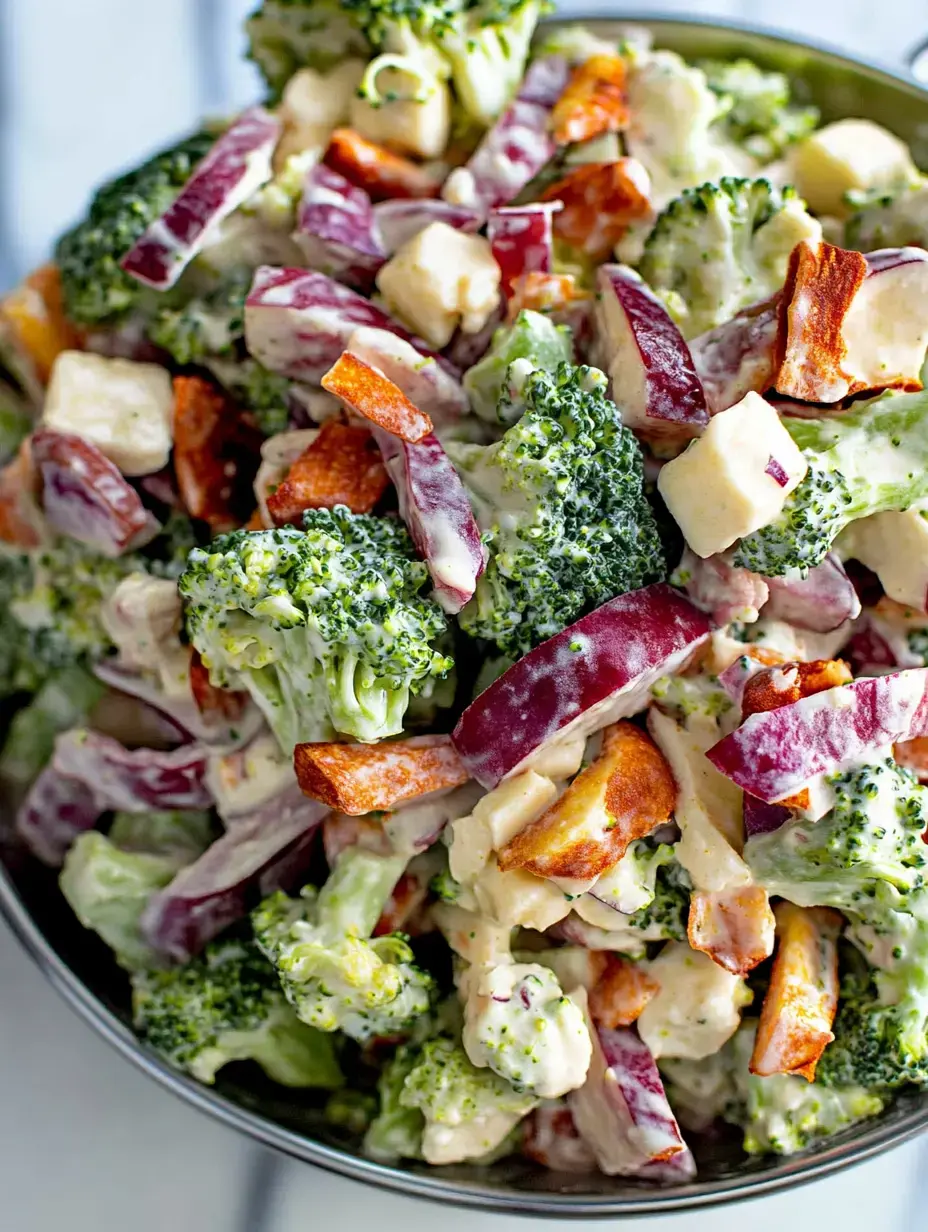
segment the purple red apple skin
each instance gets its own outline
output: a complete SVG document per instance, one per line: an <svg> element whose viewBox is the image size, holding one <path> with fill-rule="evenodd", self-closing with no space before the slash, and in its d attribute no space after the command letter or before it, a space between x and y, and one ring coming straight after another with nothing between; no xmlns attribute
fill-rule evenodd
<svg viewBox="0 0 928 1232"><path fill-rule="evenodd" d="M478 231L484 221L481 212L473 208L435 199L392 199L373 204L374 221L385 249L390 256L433 222L442 222L456 230L471 233Z"/></svg>
<svg viewBox="0 0 928 1232"><path fill-rule="evenodd" d="M304 252L311 267L322 270L363 291L371 290L375 276L388 257L379 233L369 195L323 163L310 169L305 178L294 240Z"/></svg>
<svg viewBox="0 0 928 1232"><path fill-rule="evenodd" d="M708 617L669 585L660 583L615 598L529 652L473 702L461 717L453 734L454 745L475 779L488 788L519 771L552 740L585 735L643 709L653 680L679 666L708 638L714 626Z"/></svg>

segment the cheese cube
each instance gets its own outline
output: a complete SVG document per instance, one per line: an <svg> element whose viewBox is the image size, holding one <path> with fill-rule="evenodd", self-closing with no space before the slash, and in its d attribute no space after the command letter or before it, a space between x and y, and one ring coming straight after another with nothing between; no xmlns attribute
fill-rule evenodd
<svg viewBox="0 0 928 1232"><path fill-rule="evenodd" d="M716 1053L736 1031L740 1022L742 1007L751 1001L751 994L742 978L723 969L706 954L692 950L684 941L667 945L648 967L649 971L660 983L660 991L645 1007L637 1022L640 1037L647 1044L655 1058L674 1057L698 1060Z"/></svg>
<svg viewBox="0 0 928 1232"><path fill-rule="evenodd" d="M850 191L889 188L914 181L917 173L907 145L887 130L865 119L845 119L825 126L794 147L788 157L793 183L813 213L843 215L847 213L845 194Z"/></svg>
<svg viewBox="0 0 928 1232"><path fill-rule="evenodd" d="M466 885L472 883L485 867L493 852L501 848L543 812L558 795L554 782L531 770L502 783L477 802L471 815L455 821L451 825L452 839L449 855L450 871L455 880Z"/></svg>
<svg viewBox="0 0 928 1232"><path fill-rule="evenodd" d="M781 422L774 407L752 391L738 404L713 417L704 432L681 455L664 465L658 480L659 491L693 552L705 559L728 548L738 539L770 523L781 511L787 498L807 473L807 461Z"/></svg>
<svg viewBox="0 0 928 1232"><path fill-rule="evenodd" d="M53 368L43 415L43 425L58 432L75 434L91 442L127 476L147 475L162 469L168 462L172 444L173 393L171 378L167 370L156 365L71 351L60 354Z"/></svg>
<svg viewBox="0 0 928 1232"><path fill-rule="evenodd" d="M377 285L389 307L409 327L438 350L448 344L458 326L467 334L478 333L496 310L499 300L501 276L488 241L483 237L461 233L443 222L435 222L404 244L378 274Z"/></svg>
<svg viewBox="0 0 928 1232"><path fill-rule="evenodd" d="M544 931L567 916L571 909L571 901L551 882L520 869L501 871L493 859L476 880L473 888L480 911L506 927L521 927Z"/></svg>
<svg viewBox="0 0 928 1232"><path fill-rule="evenodd" d="M876 573L887 595L898 602L922 612L928 610L928 509L916 507L902 512L889 512L873 515L855 522L841 537L838 546L843 557L853 557Z"/></svg>
<svg viewBox="0 0 928 1232"><path fill-rule="evenodd" d="M423 79L396 68L386 68L377 73L376 88L385 101L375 104L357 94L352 99L350 107L350 126L367 139L424 159L438 158L444 153L449 139L451 123L451 94L447 84L434 78Z"/></svg>
<svg viewBox="0 0 928 1232"><path fill-rule="evenodd" d="M315 151L322 157L334 129L348 122L352 100L365 70L364 61L350 58L325 74L309 68L300 69L288 82L283 93L279 114L284 123L284 129L274 157L274 171L281 172L289 158L307 151Z"/></svg>

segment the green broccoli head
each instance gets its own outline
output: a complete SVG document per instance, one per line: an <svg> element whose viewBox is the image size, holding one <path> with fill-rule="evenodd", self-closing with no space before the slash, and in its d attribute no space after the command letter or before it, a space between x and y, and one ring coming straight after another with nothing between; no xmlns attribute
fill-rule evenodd
<svg viewBox="0 0 928 1232"><path fill-rule="evenodd" d="M790 81L784 73L765 71L748 59L741 58L733 61L703 61L698 64L706 75L709 86L720 98L726 109L720 123L726 135L762 163L768 163L780 157L788 145L808 135L818 125L819 113L815 107L792 105Z"/></svg>
<svg viewBox="0 0 928 1232"><path fill-rule="evenodd" d="M555 376L542 371L529 372L520 393L526 409L521 419L494 445L448 444L449 452L471 496L490 559L475 596L458 618L464 631L493 643L505 654L515 659L607 600L664 578L666 565L654 515L644 493L642 453L633 433L622 425L620 411L605 395L606 377L596 369L562 364Z"/></svg>
<svg viewBox="0 0 928 1232"><path fill-rule="evenodd" d="M524 404L510 381L511 365L518 360L522 361L516 374L517 384L524 384L525 374L533 370L541 370L555 375L561 363L573 361L573 346L570 332L565 326L558 326L542 314L527 310L519 313L515 321L496 330L490 350L480 361L465 373L464 384L474 413L486 421L511 426L523 414Z"/></svg>
<svg viewBox="0 0 928 1232"><path fill-rule="evenodd" d="M61 271L65 308L70 317L83 326L112 324L151 297L138 281L123 272L118 264L151 223L171 205L195 168L209 151L216 137L213 133L199 132L148 160L139 167L102 186L94 196L86 218L57 242L56 259Z"/></svg>
<svg viewBox="0 0 928 1232"><path fill-rule="evenodd" d="M717 182L686 190L663 210L647 240L639 271L664 302L686 338L692 338L732 318L742 308L771 296L784 285L790 251L803 239L820 236L820 224L810 216L793 188L778 189L767 180L725 177Z"/></svg>
<svg viewBox="0 0 928 1232"><path fill-rule="evenodd" d="M928 248L928 178L923 178L892 193L883 193L859 204L845 223L844 247L866 253L883 248L912 246Z"/></svg>
<svg viewBox="0 0 928 1232"><path fill-rule="evenodd" d="M331 1038L300 1022L284 998L273 969L253 944L234 939L210 943L201 957L172 970L136 972L132 977L134 1023L144 1041L174 1067L189 1073L203 1083L212 1083L219 1070L231 1061L256 1061L271 1079L286 1086L336 1089L343 1081Z"/></svg>
<svg viewBox="0 0 928 1232"><path fill-rule="evenodd" d="M0 366L0 466L6 465L15 455L21 444L33 429L35 417L24 395L11 383L4 379L4 371Z"/></svg>
<svg viewBox="0 0 928 1232"><path fill-rule="evenodd" d="M928 789L920 785L912 774L889 757L833 775L827 782L834 794L834 808L818 821L795 820L770 833L749 839L743 853L757 881L771 893L802 906L830 906L877 924L897 910L907 910L907 901L924 886L928 852L920 837L928 826Z"/></svg>
<svg viewBox="0 0 928 1232"><path fill-rule="evenodd" d="M287 431L290 427L291 395L294 385L290 379L273 372L251 358L221 358L211 360L207 365L212 373L244 410L249 412L265 436L273 436Z"/></svg>
<svg viewBox="0 0 928 1232"><path fill-rule="evenodd" d="M414 965L412 952L404 936L393 934L370 939L375 926L406 864L405 857L384 857L355 847L344 852L320 892L307 887L298 901L279 893L270 897L251 915L258 946L277 969L285 994L303 1021L325 1032L341 1030L356 1041L407 1031L430 1006L432 978Z"/></svg>
<svg viewBox="0 0 928 1232"><path fill-rule="evenodd" d="M646 935L649 940L682 940L686 939L687 921L693 884L684 867L676 860L673 847L667 844L655 844L648 840L637 840L629 848L621 861L596 889L597 898L606 899L606 886L621 883L623 910L633 905L634 909L623 922Z"/></svg>
<svg viewBox="0 0 928 1232"><path fill-rule="evenodd" d="M773 522L741 540L734 553L733 564L767 576L805 575L825 558L838 536L856 520L881 512L905 510L928 497L928 393L890 394L861 405L837 419L783 420L790 433L805 455L810 468L805 478L789 496L780 515ZM845 555L853 555L852 528Z"/></svg>
<svg viewBox="0 0 928 1232"><path fill-rule="evenodd" d="M301 68L310 67L319 71L327 71L344 59L355 55L365 60L371 55L372 47L354 10L356 6L343 0L264 0L246 23L249 57L256 65L267 83L273 101L279 99L288 80Z"/></svg>
<svg viewBox="0 0 928 1232"><path fill-rule="evenodd" d="M396 520L352 513L342 506L332 510L309 510L305 516L305 532L291 529L257 532L239 531L216 539L209 549L194 549L179 586L187 601L187 631L217 684L248 690L265 714L284 750L300 742L330 739L336 731L369 742L400 733L412 694L427 695L454 664L436 648L448 628L441 607L421 594L429 582L426 568L416 557L407 532Z"/></svg>

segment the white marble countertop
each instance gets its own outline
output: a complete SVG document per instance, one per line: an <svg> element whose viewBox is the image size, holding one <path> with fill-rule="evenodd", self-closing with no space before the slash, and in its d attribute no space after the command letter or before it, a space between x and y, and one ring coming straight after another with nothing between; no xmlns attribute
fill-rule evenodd
<svg viewBox="0 0 928 1232"><path fill-rule="evenodd" d="M302 1232L319 1227L415 1232L440 1222L443 1232L512 1232L527 1226L523 1221L427 1205L368 1189L264 1152L184 1106L122 1060L66 1009L0 923L0 1229L14 1232ZM251 70L238 62L238 24L250 0L8 0L0 8L3 105L0 111L0 289L42 259L55 232L78 214L91 186L108 172L192 124L199 113L249 100L256 89ZM923 1232L928 1225L928 1195L918 1184L928 1162L928 1143L916 1142L838 1177L744 1207L635 1222L650 1232L744 1232L811 1232L834 1226L842 1232ZM697 13L779 26L898 65L905 50L928 35L927 0L778 0L768 5L745 0L668 0L658 5L628 3L626 10ZM601 14L615 6L591 1L561 8Z"/></svg>

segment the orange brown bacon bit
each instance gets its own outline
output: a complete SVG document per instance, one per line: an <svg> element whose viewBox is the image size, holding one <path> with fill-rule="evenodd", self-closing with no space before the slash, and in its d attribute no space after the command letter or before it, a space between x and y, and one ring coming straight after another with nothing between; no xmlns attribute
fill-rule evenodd
<svg viewBox="0 0 928 1232"><path fill-rule="evenodd" d="M323 743L298 744L294 751L294 764L300 787L305 794L352 816L390 809L400 802L462 785L470 778L447 736L428 736L375 745Z"/></svg>
<svg viewBox="0 0 928 1232"><path fill-rule="evenodd" d="M321 428L317 437L291 466L287 476L267 499L267 508L276 526L298 524L304 510L344 505L353 513L368 513L376 506L389 484L388 476L371 433L366 429L329 420Z"/></svg>
<svg viewBox="0 0 928 1232"><path fill-rule="evenodd" d="M425 901L428 895L428 886L409 873L404 873L397 883L373 931L373 937L380 937L401 931L414 934L415 930L410 927L411 921Z"/></svg>
<svg viewBox="0 0 928 1232"><path fill-rule="evenodd" d="M617 132L626 127L630 118L625 90L626 80L626 64L619 56L596 55L574 68L567 86L552 111L552 127L555 140L559 145L579 143L608 132Z"/></svg>
<svg viewBox="0 0 928 1232"><path fill-rule="evenodd" d="M410 443L419 442L432 431L433 425L430 417L418 409L395 384L378 371L347 350L323 377L321 383L324 389L336 396L351 410L388 432Z"/></svg>
<svg viewBox="0 0 928 1232"><path fill-rule="evenodd" d="M781 306L775 386L777 393L804 401L830 403L838 401L849 393L849 377L842 367L848 351L842 334L845 317L867 273L867 263L863 254L842 249L824 242L802 241L791 253Z"/></svg>
<svg viewBox="0 0 928 1232"><path fill-rule="evenodd" d="M635 159L621 158L611 163L592 163L578 168L563 179L549 186L541 195L541 201L561 201L564 207L553 219L555 236L594 259L605 259L632 223L648 217L651 212L648 177L643 167Z"/></svg>
<svg viewBox="0 0 928 1232"><path fill-rule="evenodd" d="M191 691L198 709L202 715L220 715L229 719L235 719L241 716L248 702L248 695L244 693L216 687L211 681L209 671L203 662L199 652L193 648L192 652L189 672Z"/></svg>
<svg viewBox="0 0 928 1232"><path fill-rule="evenodd" d="M48 264L31 273L20 286L9 293L0 303L0 321L7 327L15 343L31 362L36 378L42 385L47 385L55 360L63 351L79 349L82 341L80 334L66 318L63 306L60 272L56 265Z"/></svg>
<svg viewBox="0 0 928 1232"><path fill-rule="evenodd" d="M557 311L577 300L590 298L588 293L577 288L574 276L570 274L558 274L534 271L516 276L512 283L507 315L510 322L515 320L520 312L527 309L543 313Z"/></svg>
<svg viewBox="0 0 928 1232"><path fill-rule="evenodd" d="M505 871L521 867L538 876L587 880L595 878L616 865L631 842L652 832L656 827L670 819L677 791L669 766L658 748L642 730L628 722L620 722L605 731L601 755L575 778L562 796L541 816L527 826L498 853L499 867Z"/></svg>
<svg viewBox="0 0 928 1232"><path fill-rule="evenodd" d="M402 198L424 199L438 197L441 183L416 163L366 139L352 129L340 128L333 132L323 161L356 186L366 190L374 202Z"/></svg>
<svg viewBox="0 0 928 1232"><path fill-rule="evenodd" d="M239 506L251 496L251 483L259 460L260 434L249 426L238 410L220 390L209 381L199 377L176 377L174 383L174 465L178 488L186 510L192 517L205 521L216 534L239 527L245 519L239 515Z"/></svg>
<svg viewBox="0 0 928 1232"><path fill-rule="evenodd" d="M837 939L843 926L843 917L829 908L801 908L787 902L780 902L775 909L777 928L777 950L758 1026L750 1067L752 1073L765 1076L781 1073L801 1075L811 1082L823 1050L834 1038L831 1028L837 1008L838 990Z"/></svg>
<svg viewBox="0 0 928 1232"><path fill-rule="evenodd" d="M660 984L643 966L612 953L608 953L605 971L589 994L590 1014L598 1026L613 1029L630 1025L636 1021L648 1003L660 990Z"/></svg>
<svg viewBox="0 0 928 1232"><path fill-rule="evenodd" d="M719 892L697 892L692 895L688 920L688 938L691 948L704 952L718 965L734 974L745 975L773 953L775 921L766 890L759 886L749 885Z"/></svg>
<svg viewBox="0 0 928 1232"><path fill-rule="evenodd" d="M41 479L34 465L30 441L28 437L21 445L15 458L0 470L0 541L22 548L36 548L42 543L43 517L38 502L41 491Z"/></svg>

